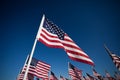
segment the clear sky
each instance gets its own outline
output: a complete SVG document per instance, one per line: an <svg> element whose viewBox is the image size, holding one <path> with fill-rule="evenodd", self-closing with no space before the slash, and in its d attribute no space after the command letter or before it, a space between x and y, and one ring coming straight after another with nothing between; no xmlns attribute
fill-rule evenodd
<svg viewBox="0 0 120 80"><path fill-rule="evenodd" d="M105 70L107 70L113 77L114 71L118 71L117 70L111 59L105 50L103 45L106 44L109 49L115 53L120 56L120 35L119 37L120 31L120 1L118 0L85 0L59 0L61 1L39 0L28 1L20 0L14 0L16 1L10 0L12 1L1 1L0 6L1 7L0 14L0 32L1 36L0 41L0 59L1 63L0 68L0 80L15 80L20 70L23 66L26 58L29 53L31 53L31 50L38 30L41 19L43 14L45 14L48 19L52 21L62 29L74 40L77 45L85 51L94 62L96 71L102 75L105 75ZM68 62L70 62L75 66L82 70L84 76L86 72L92 75L92 70L90 65L74 61L70 59L69 58L66 53L63 49L50 48L44 45L40 42L37 42L36 48L34 53L34 57L43 61L51 65L51 69L55 74L58 78L60 74L61 75L65 77L69 78L68 73Z"/></svg>

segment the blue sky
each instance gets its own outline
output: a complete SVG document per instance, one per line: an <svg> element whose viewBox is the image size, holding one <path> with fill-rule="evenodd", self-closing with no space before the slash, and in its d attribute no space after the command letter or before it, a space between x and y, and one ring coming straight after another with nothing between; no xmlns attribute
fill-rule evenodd
<svg viewBox="0 0 120 80"><path fill-rule="evenodd" d="M118 0L110 1L106 0L100 1L102 0L95 1L97 0L88 1L90 0L78 0L74 1L70 0L62 1L51 1L43 0L45 1L40 0L28 1L15 1L11 0L13 1L5 1L1 2L0 25L1 29L0 30L1 37L0 42L1 46L0 47L0 54L1 66L0 71L1 71L0 75L0 79L3 80L15 80L19 72L23 65L28 54L30 54L39 26L41 19L43 14L45 14L48 19L52 21L62 29L74 40L77 45L85 51L94 62L95 64L95 68L97 72L103 75L105 75L105 71L103 70L107 70L111 75L113 75L115 70L116 72L117 70L111 59L105 50L103 45L106 44L109 49L115 53L120 56L120 36L119 38L120 30L120 1ZM83 71L83 75L85 75L85 73L90 73L92 76L92 70L90 65L85 64L71 60L67 55L63 49L49 48L41 43L42 42L37 42L36 48L34 53L34 57L41 60L46 62L51 65L51 69L55 74L58 78L60 74L61 75L65 77L69 77L68 74L68 62L70 62L77 67Z"/></svg>

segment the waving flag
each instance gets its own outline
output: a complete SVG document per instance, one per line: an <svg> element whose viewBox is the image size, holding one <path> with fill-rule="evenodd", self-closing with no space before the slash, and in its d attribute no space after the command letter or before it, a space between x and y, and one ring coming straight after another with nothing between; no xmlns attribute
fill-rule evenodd
<svg viewBox="0 0 120 80"><path fill-rule="evenodd" d="M93 75L96 77L101 76L94 68L93 71Z"/></svg>
<svg viewBox="0 0 120 80"><path fill-rule="evenodd" d="M48 80L58 80L54 73L51 71L50 79Z"/></svg>
<svg viewBox="0 0 120 80"><path fill-rule="evenodd" d="M44 44L50 47L58 48L62 48L66 51L68 55L71 59L76 61L81 62L92 65L94 65L94 63L89 57L80 47L76 45L74 41L65 33L62 29L58 28L59 27L47 19L45 18L43 25L43 27L41 27L37 35L37 39Z"/></svg>
<svg viewBox="0 0 120 80"><path fill-rule="evenodd" d="M18 75L17 80L23 80L24 76L24 74L26 73L22 72ZM28 75L26 79L27 80L28 80Z"/></svg>
<svg viewBox="0 0 120 80"><path fill-rule="evenodd" d="M82 76L82 71L80 70L70 63L69 64L69 74L73 80L77 80L75 79L80 80Z"/></svg>
<svg viewBox="0 0 120 80"><path fill-rule="evenodd" d="M62 76L60 75L60 80L67 80Z"/></svg>
<svg viewBox="0 0 120 80"><path fill-rule="evenodd" d="M87 73L86 74L88 78L88 80L95 80L94 77Z"/></svg>
<svg viewBox="0 0 120 80"><path fill-rule="evenodd" d="M48 73L50 69L50 65L46 63L41 61L34 58L33 57L29 68L29 69L28 73L33 75L39 78L46 79L48 79ZM23 71L24 73L27 67L27 62L24 68L23 67Z"/></svg>
<svg viewBox="0 0 120 80"><path fill-rule="evenodd" d="M17 78L17 80L23 80L25 73L26 72L21 71ZM28 73L26 80L33 80L34 76L35 75L29 74Z"/></svg>
<svg viewBox="0 0 120 80"><path fill-rule="evenodd" d="M120 71L120 57L113 53L104 45L104 46L106 50L110 56L113 62L119 71Z"/></svg>

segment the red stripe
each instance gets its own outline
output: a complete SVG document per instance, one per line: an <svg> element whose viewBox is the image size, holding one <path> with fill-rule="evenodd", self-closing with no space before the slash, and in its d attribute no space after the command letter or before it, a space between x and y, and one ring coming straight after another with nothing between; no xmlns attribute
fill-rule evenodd
<svg viewBox="0 0 120 80"><path fill-rule="evenodd" d="M47 33L48 31L46 32L43 28L40 35L43 33L44 33L50 37L53 38L59 38L56 36L54 36ZM49 33L50 33L51 32L49 32Z"/></svg>
<svg viewBox="0 0 120 80"><path fill-rule="evenodd" d="M36 68L39 69L47 70L47 71L51 69L40 65L37 65Z"/></svg>
<svg viewBox="0 0 120 80"><path fill-rule="evenodd" d="M47 38L47 37L42 34L41 33L41 37L42 37L48 41L49 42L53 42L60 43L60 41L58 40L51 40ZM51 38L53 38L52 36ZM49 35L49 37L50 37L50 36Z"/></svg>
<svg viewBox="0 0 120 80"><path fill-rule="evenodd" d="M88 58L90 57L83 54L76 52L68 50L65 51L72 54L74 54L80 56L87 58Z"/></svg>
<svg viewBox="0 0 120 80"><path fill-rule="evenodd" d="M48 64L44 62L40 61L38 61L38 64L40 64L50 68L51 66Z"/></svg>
<svg viewBox="0 0 120 80"><path fill-rule="evenodd" d="M46 45L46 46L54 48L63 48L63 46L53 45L48 44L44 41L41 39L39 39L39 41Z"/></svg>
<svg viewBox="0 0 120 80"><path fill-rule="evenodd" d="M93 63L89 61L84 60L73 57L69 56L72 60L78 61L84 63L89 64L93 66L94 66L94 63Z"/></svg>

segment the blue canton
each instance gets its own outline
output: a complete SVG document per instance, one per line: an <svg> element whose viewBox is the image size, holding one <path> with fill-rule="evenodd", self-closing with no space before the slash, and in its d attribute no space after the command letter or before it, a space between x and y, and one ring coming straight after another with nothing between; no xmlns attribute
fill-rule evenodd
<svg viewBox="0 0 120 80"><path fill-rule="evenodd" d="M57 26L47 19L45 19L44 26L43 27L49 32L53 34L56 34L60 40L64 40L64 34L65 34L63 30L57 27Z"/></svg>

